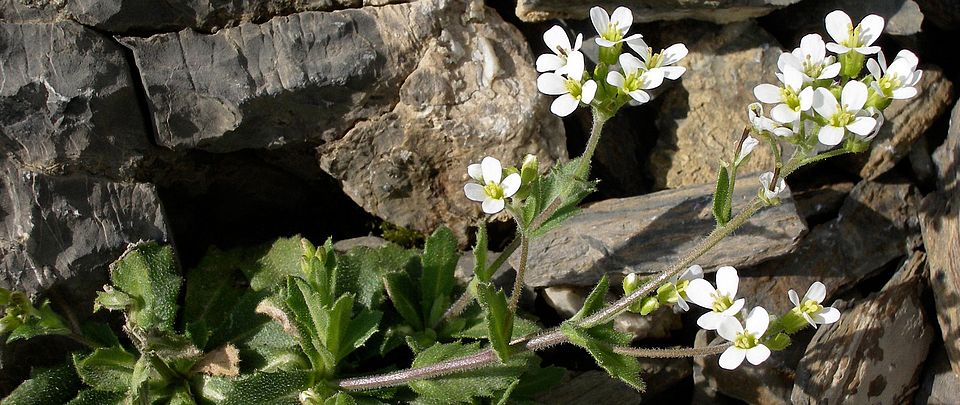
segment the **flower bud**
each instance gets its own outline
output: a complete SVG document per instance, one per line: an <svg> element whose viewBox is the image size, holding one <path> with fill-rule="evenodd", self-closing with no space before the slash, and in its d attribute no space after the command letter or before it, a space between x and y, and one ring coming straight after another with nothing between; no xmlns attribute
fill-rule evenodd
<svg viewBox="0 0 960 405"><path fill-rule="evenodd" d="M640 303L640 309L639 313L644 316L658 309L660 306L659 300L655 297L644 297Z"/></svg>
<svg viewBox="0 0 960 405"><path fill-rule="evenodd" d="M677 302L679 297L679 292L677 286L673 283L667 283L660 287L657 291L657 297L660 303L665 305L668 304L673 304Z"/></svg>
<svg viewBox="0 0 960 405"><path fill-rule="evenodd" d="M636 273L630 273L623 279L622 284L625 295L629 295L639 287L641 282L640 279Z"/></svg>
<svg viewBox="0 0 960 405"><path fill-rule="evenodd" d="M538 159L535 155L527 154L524 158L522 164L520 173L521 175L521 184L526 185L530 183L536 179L538 175L539 166Z"/></svg>

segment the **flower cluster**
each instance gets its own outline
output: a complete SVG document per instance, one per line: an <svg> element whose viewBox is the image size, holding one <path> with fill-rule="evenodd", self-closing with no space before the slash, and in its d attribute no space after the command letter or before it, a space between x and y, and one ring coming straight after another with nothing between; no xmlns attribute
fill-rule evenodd
<svg viewBox="0 0 960 405"><path fill-rule="evenodd" d="M600 7L590 9L591 20L597 32L596 44L600 47L597 64L592 75L586 69L585 58L581 50L583 35L578 33L572 44L565 30L559 26L554 26L544 33L543 40L552 53L540 55L536 62L536 69L542 73L537 80L538 90L547 95L558 96L551 105L551 111L561 117L567 116L582 104L590 105L610 115L626 103L641 104L650 101L648 91L661 85L664 79L676 80L685 72L685 68L674 65L687 54L687 48L682 44L675 44L657 53L644 42L640 34L628 34L633 22L632 12L625 7L619 7L610 15ZM624 43L640 57L628 53L622 53Z"/></svg>
<svg viewBox="0 0 960 405"><path fill-rule="evenodd" d="M507 199L522 199L523 195L522 188L527 185L537 176L538 164L537 158L532 155L526 155L520 170L513 167L504 168L499 160L488 156L483 158L479 164L470 164L467 168L467 172L472 181L464 185L464 192L467 198L473 201L480 202L483 212L487 214L497 214L505 208Z"/></svg>
<svg viewBox="0 0 960 405"><path fill-rule="evenodd" d="M640 305L631 307L631 311L646 314L665 304L673 304L675 310L684 311L689 309L688 301L709 311L697 318L697 325L706 330L714 330L723 338L732 343L720 357L719 364L726 369L735 369L745 360L756 366L766 360L773 350L783 350L789 343L789 336L809 326L834 323L840 319L840 313L837 309L821 305L826 295L826 287L820 282L813 283L801 299L793 289L788 292L788 297L795 307L783 315L772 319L767 310L757 305L745 314L746 298L737 298L739 279L736 268L728 266L720 267L716 274L716 287L703 278L703 269L698 265L694 265L659 288L656 295L640 300ZM624 293L629 294L638 288L640 282L636 274L630 274L623 280Z"/></svg>
<svg viewBox="0 0 960 405"><path fill-rule="evenodd" d="M827 32L833 41L826 44L820 34L809 34L803 37L798 48L780 55L778 62L777 84L759 84L754 89L754 94L760 103L771 105L768 119L763 114L763 107L757 102L748 107L749 118L754 134L758 136L772 136L777 139L792 143L815 153L818 143L830 148L846 142L844 147L854 151L862 151L876 134L882 123L882 112L893 99L905 99L917 95L916 86L921 76L916 55L907 50L900 51L888 66L880 47L873 45L885 26L883 18L871 14L855 25L844 11L837 10L828 14L825 19ZM870 55L876 55L876 59L864 60ZM869 73L861 75L865 65Z"/></svg>

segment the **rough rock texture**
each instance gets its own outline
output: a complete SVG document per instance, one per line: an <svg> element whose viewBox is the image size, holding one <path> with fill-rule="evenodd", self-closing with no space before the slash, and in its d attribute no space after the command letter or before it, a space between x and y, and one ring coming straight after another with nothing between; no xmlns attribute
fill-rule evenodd
<svg viewBox="0 0 960 405"><path fill-rule="evenodd" d="M526 279L528 284L535 287L563 285L593 286L605 272L617 279L630 272L652 274L677 260L716 226L711 212L713 185L699 185L628 198L607 200L591 205L556 229L531 242ZM721 265L743 266L751 265L791 251L797 239L806 232L806 226L795 210L790 194L786 192L782 205L761 210L740 229L697 260L706 270ZM734 196L734 213L755 195L759 187L754 174L747 174L737 184ZM513 256L510 261L516 268L518 257Z"/></svg>
<svg viewBox="0 0 960 405"><path fill-rule="evenodd" d="M31 170L44 173L58 173L82 171L117 177L129 178L150 145L148 131L137 103L136 93L122 48L107 38L76 23L65 21L52 24L0 24L0 70L3 74L0 97L0 158L5 157Z"/></svg>
<svg viewBox="0 0 960 405"><path fill-rule="evenodd" d="M119 183L96 177L79 174L67 176L49 176L18 168L15 164L8 163L1 166L0 221L0 286L32 293L47 289L57 283L65 283L68 294L87 297L101 286L106 279L106 266L115 260L126 248L129 243L145 240L170 242L171 238L163 208L152 185L140 183Z"/></svg>
<svg viewBox="0 0 960 405"><path fill-rule="evenodd" d="M868 158L860 172L860 176L867 179L873 179L893 168L900 159L907 155L915 143L949 107L952 97L952 83L945 78L941 70L937 68L924 69L922 79L918 86L921 92L917 97L906 101L894 101L884 112L886 122L872 143Z"/></svg>
<svg viewBox="0 0 960 405"><path fill-rule="evenodd" d="M584 19L589 17L589 9L594 6L599 6L611 13L617 6L627 6L632 10L635 22L645 22L665 20L693 19L721 23L740 21L764 15L780 7L795 3L800 0L727 0L705 1L663 0L588 1L582 0L518 0L516 14L523 21L534 22L557 18Z"/></svg>
<svg viewBox="0 0 960 405"><path fill-rule="evenodd" d="M690 361L686 359L639 359L641 368L641 378L647 383L647 389L642 393L638 392L620 381L612 378L606 372L593 370L584 372L566 379L558 386L540 395L537 399L537 403L554 404L639 404L650 399L654 395L682 380L690 375ZM660 403L653 399L653 403Z"/></svg>
<svg viewBox="0 0 960 405"><path fill-rule="evenodd" d="M636 340L651 338L664 338L669 337L672 330L680 329L682 325L679 315L675 313L670 309L662 309L646 316L629 312L625 312L614 319L614 328L619 331L633 335ZM581 309L591 289L580 287L558 286L544 288L541 292L546 303L565 319L570 318ZM611 302L620 297L608 296Z"/></svg>
<svg viewBox="0 0 960 405"><path fill-rule="evenodd" d="M924 243L928 256L930 282L937 308L937 317L947 352L950 357L954 372L960 373L960 247L960 194L960 189L955 188L950 195L942 192L933 193L924 198L921 210L921 223Z"/></svg>
<svg viewBox="0 0 960 405"><path fill-rule="evenodd" d="M828 215L833 216L840 208L854 186L853 182L843 182L839 183L830 184L801 192L794 192L793 196L797 211L808 223Z"/></svg>
<svg viewBox="0 0 960 405"><path fill-rule="evenodd" d="M742 22L721 27L686 24L665 27L663 37L686 44L691 53L678 64L688 68L683 77L664 94L657 121L660 132L658 143L652 154L650 164L656 188L676 188L684 185L707 183L715 180L719 159L731 160L743 128L747 124L747 105L755 101L752 88L759 83L776 83L776 62L780 53L777 41L753 22ZM773 170L773 159L768 148L755 148L749 163L740 169L744 173L757 170Z"/></svg>
<svg viewBox="0 0 960 405"><path fill-rule="evenodd" d="M341 182L345 192L370 212L398 225L427 232L444 222L465 239L464 228L481 210L462 196L462 183L468 179L464 167L486 155L496 156L508 164L518 164L525 153L537 154L545 168L558 158L565 158L563 130L559 120L549 113L547 100L537 95L533 59L519 33L494 12L467 8L462 1L429 0L405 4L322 13L308 12L273 19L261 25L246 24L205 36L189 30L127 41L135 53L153 112L160 144L176 149L195 148L218 152L250 148L270 148L303 141L319 143L320 165Z"/></svg>
<svg viewBox="0 0 960 405"><path fill-rule="evenodd" d="M836 219L815 227L801 240L793 253L767 261L753 268L740 271L740 296L749 297L772 312L784 311L793 306L788 299L788 290L793 289L802 294L815 280L826 284L828 300L836 293L873 274L886 264L907 253L909 247L916 243L918 195L915 187L905 182L888 180L884 183L864 181L853 188Z"/></svg>
<svg viewBox="0 0 960 405"><path fill-rule="evenodd" d="M921 302L922 274L925 260L923 252L915 252L880 292L859 302L849 310L845 310L839 322L821 327L810 342L798 368L791 400L795 405L818 404L867 403L890 404L907 403L912 396L934 334Z"/></svg>
<svg viewBox="0 0 960 405"><path fill-rule="evenodd" d="M16 22L49 22L61 19L70 19L111 33L173 31L190 28L206 31L215 31L223 27L251 21L263 21L275 16L304 11L323 11L346 8L402 2L406 0L167 0L163 1L127 0L0 0L0 19Z"/></svg>
<svg viewBox="0 0 960 405"><path fill-rule="evenodd" d="M960 376L952 370L947 356L942 347L936 349L932 349L927 359L923 381L915 396L914 403L917 405L939 405L956 404L960 403Z"/></svg>
<svg viewBox="0 0 960 405"><path fill-rule="evenodd" d="M939 189L944 190L951 190L956 188L958 184L960 173L960 102L954 106L951 114L947 138L942 145L937 148L933 154L932 158L937 171Z"/></svg>

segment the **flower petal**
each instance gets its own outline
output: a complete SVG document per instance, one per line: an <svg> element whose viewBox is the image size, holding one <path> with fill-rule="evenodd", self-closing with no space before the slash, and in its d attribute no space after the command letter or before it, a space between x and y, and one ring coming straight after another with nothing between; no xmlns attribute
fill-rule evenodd
<svg viewBox="0 0 960 405"><path fill-rule="evenodd" d="M502 177L502 166L499 160L488 156L481 161L481 168L483 175L484 182L491 182L499 184Z"/></svg>
<svg viewBox="0 0 960 405"><path fill-rule="evenodd" d="M859 25L861 29L861 38L863 42L863 45L868 46L872 44L880 35L884 28L884 19L877 15L872 14L865 17L861 21Z"/></svg>
<svg viewBox="0 0 960 405"><path fill-rule="evenodd" d="M729 316L716 312L711 311L705 313L698 318L697 323L702 329L709 330L717 330Z"/></svg>
<svg viewBox="0 0 960 405"><path fill-rule="evenodd" d="M880 80L883 75L878 62L874 59L870 59L866 61L866 66L868 70L874 78L876 80ZM882 55L882 53L879 54Z"/></svg>
<svg viewBox="0 0 960 405"><path fill-rule="evenodd" d="M690 280L701 279L704 273L702 267L699 265L693 265L689 266L679 278L685 280Z"/></svg>
<svg viewBox="0 0 960 405"><path fill-rule="evenodd" d="M675 80L682 76L685 72L687 68L680 66L669 66L665 67L657 68L663 71L664 78L671 80Z"/></svg>
<svg viewBox="0 0 960 405"><path fill-rule="evenodd" d="M740 312L743 308L745 304L745 298L741 298L734 301L730 307L726 310L722 312L723 315L730 316L734 316Z"/></svg>
<svg viewBox="0 0 960 405"><path fill-rule="evenodd" d="M554 101L551 105L551 112L560 117L565 117L573 112L579 105L579 101L570 94L564 94L554 100Z"/></svg>
<svg viewBox="0 0 960 405"><path fill-rule="evenodd" d="M719 335L725 339L732 342L736 340L737 335L744 331L743 327L737 319L733 317L726 317L716 331Z"/></svg>
<svg viewBox="0 0 960 405"><path fill-rule="evenodd" d="M918 93L917 89L913 87L904 87L897 89L892 92L892 99L908 99L913 97L917 95Z"/></svg>
<svg viewBox="0 0 960 405"><path fill-rule="evenodd" d="M760 344L746 351L746 357L747 361L754 365L758 365L770 357L771 351L764 344Z"/></svg>
<svg viewBox="0 0 960 405"><path fill-rule="evenodd" d="M837 322L841 316L840 311L835 308L831 307L827 307L822 310L818 313L813 315L813 319L818 323L823 324L829 324Z"/></svg>
<svg viewBox="0 0 960 405"><path fill-rule="evenodd" d="M652 89L657 87L661 85L663 81L664 77L664 70L661 68L657 69L649 70L643 73L641 77L643 83L642 88L645 89Z"/></svg>
<svg viewBox="0 0 960 405"><path fill-rule="evenodd" d="M593 80L589 80L585 82L581 88L581 94L580 101L586 104L590 104L593 100L597 90L597 83Z"/></svg>
<svg viewBox="0 0 960 405"><path fill-rule="evenodd" d="M649 46L646 43L642 38L636 38L626 41L627 45L639 55L642 60L646 61L649 55L651 54Z"/></svg>
<svg viewBox="0 0 960 405"><path fill-rule="evenodd" d="M633 19L631 10L622 6L615 9L610 18L610 22L617 26L623 33L627 32L633 23Z"/></svg>
<svg viewBox="0 0 960 405"><path fill-rule="evenodd" d="M785 104L778 104L771 110L770 115L773 119L781 123L790 123L800 118L800 111L795 111Z"/></svg>
<svg viewBox="0 0 960 405"><path fill-rule="evenodd" d="M844 12L840 10L836 10L826 15L825 20L826 28L828 33L835 42L842 42L848 39L848 31L852 24L850 17Z"/></svg>
<svg viewBox="0 0 960 405"><path fill-rule="evenodd" d="M505 201L502 199L497 199L487 198L482 202L481 206L483 211L487 214L494 214L498 213L503 209L505 205Z"/></svg>
<svg viewBox="0 0 960 405"><path fill-rule="evenodd" d="M717 290L707 281L701 278L692 280L686 288L685 290L686 294L690 301L701 307L712 310L714 300L712 296Z"/></svg>
<svg viewBox="0 0 960 405"><path fill-rule="evenodd" d="M876 119L869 117L856 117L852 123L846 125L846 128L852 132L862 136L867 136L872 132L876 125Z"/></svg>
<svg viewBox="0 0 960 405"><path fill-rule="evenodd" d="M589 12L591 21L598 34L602 34L605 32L610 21L609 16L603 8L599 7L592 7Z"/></svg>
<svg viewBox="0 0 960 405"><path fill-rule="evenodd" d="M805 56L809 56L812 63L820 63L824 58L826 54L825 44L820 35L814 33L812 34L808 34L803 37L800 42L800 48Z"/></svg>
<svg viewBox="0 0 960 405"><path fill-rule="evenodd" d="M828 119L834 116L839 108L839 104L833 94L828 90L824 88L817 88L814 93L813 102L813 107L817 113L823 117Z"/></svg>
<svg viewBox="0 0 960 405"><path fill-rule="evenodd" d="M826 290L825 285L821 282L817 281L812 283L803 297L803 301L812 300L819 304L825 299L826 294Z"/></svg>
<svg viewBox="0 0 960 405"><path fill-rule="evenodd" d="M581 49L583 41L583 35L580 33L578 33L573 46L572 50L577 51Z"/></svg>
<svg viewBox="0 0 960 405"><path fill-rule="evenodd" d="M663 65L671 65L677 62L683 58L688 54L688 50L685 45L681 43L677 43L665 49L662 54L663 56Z"/></svg>
<svg viewBox="0 0 960 405"><path fill-rule="evenodd" d="M596 44L602 47L612 47L617 44L616 43L601 37L596 37L595 40Z"/></svg>
<svg viewBox="0 0 960 405"><path fill-rule="evenodd" d="M517 192L521 186L521 176L517 173L513 173L504 178L500 185L504 193L504 197L508 198L513 196Z"/></svg>
<svg viewBox="0 0 960 405"><path fill-rule="evenodd" d="M684 312L689 311L689 306L685 300L682 297L678 297L677 303L676 303L679 308Z"/></svg>
<svg viewBox="0 0 960 405"><path fill-rule="evenodd" d="M777 64L778 68L781 72L789 68L801 71L802 67L801 61L794 54L785 52L780 54Z"/></svg>
<svg viewBox="0 0 960 405"><path fill-rule="evenodd" d="M825 126L821 127L818 133L818 138L819 142L825 145L832 146L838 145L843 139L845 132L844 128L837 127L833 126Z"/></svg>
<svg viewBox="0 0 960 405"><path fill-rule="evenodd" d="M649 102L650 98L649 94L642 90L637 90L627 93L631 98L639 103L644 103Z"/></svg>
<svg viewBox="0 0 960 405"><path fill-rule="evenodd" d="M467 198L473 201L477 201L478 202L483 201L487 198L483 188L480 184L474 183L468 183L464 185L464 192Z"/></svg>
<svg viewBox="0 0 960 405"><path fill-rule="evenodd" d="M806 87L798 94L800 105L800 111L805 111L809 110L812 106L813 100L813 91L814 91L812 87Z"/></svg>
<svg viewBox="0 0 960 405"><path fill-rule="evenodd" d="M829 65L824 68L821 72L820 76L815 79L819 79L817 80L823 79L827 79L836 77L840 72L841 68L841 64L838 62Z"/></svg>
<svg viewBox="0 0 960 405"><path fill-rule="evenodd" d="M764 308L757 306L752 309L745 320L745 330L757 336L762 336L769 325L769 314Z"/></svg>
<svg viewBox="0 0 960 405"><path fill-rule="evenodd" d="M742 363L746 355L746 350L731 346L725 350L719 359L719 364L721 368L728 370L734 370Z"/></svg>
<svg viewBox="0 0 960 405"><path fill-rule="evenodd" d="M788 87L794 90L798 90L802 87L803 83L803 75L800 71L793 69L786 69L782 74L782 79L784 84Z"/></svg>
<svg viewBox="0 0 960 405"><path fill-rule="evenodd" d="M568 35L564 29L558 25L555 25L543 33L543 39L548 48L554 53L559 55L561 50L566 51L572 50Z"/></svg>
<svg viewBox="0 0 960 405"><path fill-rule="evenodd" d="M624 53L619 56L618 60L625 75L629 75L634 73L638 71L644 64L641 60L631 54L627 53Z"/></svg>
<svg viewBox="0 0 960 405"><path fill-rule="evenodd" d="M735 297L738 289L739 279L736 268L729 266L724 266L719 268L716 275L716 279L717 291L732 298Z"/></svg>
<svg viewBox="0 0 960 405"><path fill-rule="evenodd" d="M482 169L480 164L470 164L467 169L469 176L475 180L479 182L483 182Z"/></svg>
<svg viewBox="0 0 960 405"><path fill-rule="evenodd" d="M782 101L782 97L780 88L774 85L765 83L758 85L754 89L754 94L759 101L770 104L777 103Z"/></svg>
<svg viewBox="0 0 960 405"><path fill-rule="evenodd" d="M800 306L800 302L799 297L796 291L792 289L788 290L788 295L789 299L794 306Z"/></svg>
<svg viewBox="0 0 960 405"><path fill-rule="evenodd" d="M555 73L542 73L537 80L537 87L540 92L549 95L559 95L568 93L566 86L566 79L560 75Z"/></svg>
<svg viewBox="0 0 960 405"><path fill-rule="evenodd" d="M609 84L619 88L622 88L625 81L625 77L621 73L617 71L610 71L607 75L606 79Z"/></svg>
<svg viewBox="0 0 960 405"><path fill-rule="evenodd" d="M562 67L564 63L561 57L553 54L542 54L537 58L536 63L536 67L537 71L542 73L547 72L555 71L561 67Z"/></svg>
<svg viewBox="0 0 960 405"><path fill-rule="evenodd" d="M848 110L858 110L862 108L868 97L868 90L866 85L859 81L850 81L842 88L841 99L841 104Z"/></svg>
<svg viewBox="0 0 960 405"><path fill-rule="evenodd" d="M566 67L564 68L564 72L569 78L579 82L582 78L584 71L584 55L578 51L576 52L572 52L568 55Z"/></svg>
<svg viewBox="0 0 960 405"><path fill-rule="evenodd" d="M854 48L853 50L861 54L866 55L876 54L876 53L880 52L881 48L878 46L865 46L867 47L862 47Z"/></svg>

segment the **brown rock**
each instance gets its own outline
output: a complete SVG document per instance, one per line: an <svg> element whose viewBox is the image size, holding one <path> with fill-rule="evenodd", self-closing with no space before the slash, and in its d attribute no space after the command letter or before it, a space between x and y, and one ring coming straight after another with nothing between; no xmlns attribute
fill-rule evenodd
<svg viewBox="0 0 960 405"><path fill-rule="evenodd" d="M954 372L960 373L960 294L960 241L960 190L954 189L950 195L940 192L934 193L924 198L920 215L923 238L928 257L930 284L936 303L937 317L942 335Z"/></svg>
<svg viewBox="0 0 960 405"><path fill-rule="evenodd" d="M715 180L719 159L731 160L742 130L747 124L747 106L755 100L753 87L761 83L776 83L776 62L780 53L777 41L753 22L742 22L719 27L703 24L677 24L664 27L663 37L687 44L691 53L678 64L688 68L684 76L665 93L657 122L661 137L652 153L650 165L656 188L676 188L684 185L707 183ZM741 172L773 170L773 159L768 148L755 148L749 163L741 168Z"/></svg>
<svg viewBox="0 0 960 405"><path fill-rule="evenodd" d="M637 0L617 1L605 0L599 1L571 0L518 0L516 12L522 21L535 22L557 18L584 19L589 17L589 9L596 5L602 7L611 13L617 6L626 6L632 10L635 22L647 22L663 20L696 19L723 24L762 16L780 7L796 2L800 0L762 0L758 1L746 0L693 1L673 0Z"/></svg>
<svg viewBox="0 0 960 405"><path fill-rule="evenodd" d="M796 405L860 403L895 404L908 402L912 396L933 336L933 331L925 317L920 295L925 258L923 252L915 252L881 291L857 303L850 310L845 310L839 322L821 327L810 342L799 364L791 399Z"/></svg>
<svg viewBox="0 0 960 405"><path fill-rule="evenodd" d="M773 312L781 312L791 308L787 293L792 288L802 295L813 282L820 281L826 285L828 298L872 274L891 261L907 253L911 238L915 238L918 229L917 218L918 197L916 189L907 182L890 182L884 183L865 181L854 187L835 220L814 227L808 235L801 240L794 252L765 262L752 269L746 269L740 272L740 296L753 297L753 301Z"/></svg>
<svg viewBox="0 0 960 405"><path fill-rule="evenodd" d="M894 167L898 161L909 153L913 145L933 124L936 120L949 106L952 96L952 84L938 68L929 68L924 70L922 79L918 87L921 93L916 97L906 101L895 101L884 112L886 122L873 142L866 162L860 170L860 176L866 179L874 179Z"/></svg>
<svg viewBox="0 0 960 405"><path fill-rule="evenodd" d="M797 211L808 223L813 219L819 218L825 215L835 214L840 209L846 198L854 187L854 183L850 182L843 182L826 185L812 189L794 193L794 198Z"/></svg>
<svg viewBox="0 0 960 405"><path fill-rule="evenodd" d="M951 366L944 348L941 346L931 350L932 351L928 357L925 371L923 381L915 396L914 401L915 405L939 405L956 404L960 403L960 376L952 370Z"/></svg>
<svg viewBox="0 0 960 405"><path fill-rule="evenodd" d="M526 280L528 285L536 287L564 285L593 286L605 272L617 279L630 272L652 274L671 264L692 248L715 227L711 209L713 185L698 185L633 197L601 201L586 208L578 215L531 243ZM746 266L792 251L795 242L807 229L798 214L788 193L781 205L761 210L740 229L697 260L706 270L721 265ZM734 193L734 212L756 194L759 186L755 174L741 176ZM519 255L513 255L510 262L516 268Z"/></svg>
<svg viewBox="0 0 960 405"><path fill-rule="evenodd" d="M951 190L957 187L958 179L958 173L960 173L960 103L957 103L952 110L949 125L948 133L944 143L935 150L932 157L934 164L937 168L938 182L941 190Z"/></svg>

